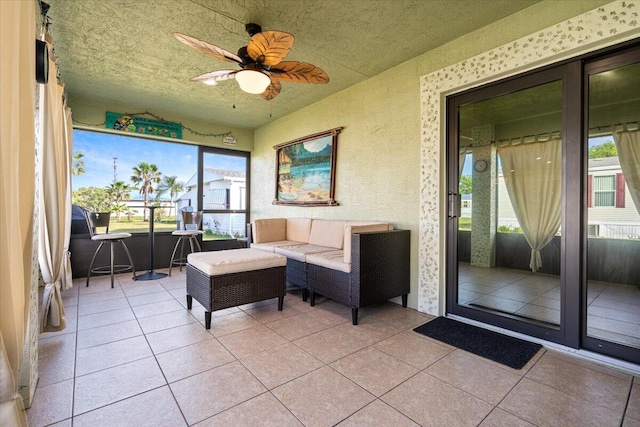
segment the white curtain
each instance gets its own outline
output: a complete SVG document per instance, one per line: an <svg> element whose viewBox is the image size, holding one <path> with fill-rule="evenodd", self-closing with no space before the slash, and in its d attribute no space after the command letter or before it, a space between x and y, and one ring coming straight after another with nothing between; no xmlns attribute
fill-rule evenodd
<svg viewBox="0 0 640 427"><path fill-rule="evenodd" d="M506 187L518 221L531 248L530 268L535 273L542 265L540 250L549 243L558 230L561 224L561 194L562 162L561 141L556 139L543 143L535 143L527 145L520 145L501 148L499 152Z"/></svg>
<svg viewBox="0 0 640 427"><path fill-rule="evenodd" d="M70 111L63 103L63 86L57 82L55 62L49 61L49 82L44 88L41 107L42 143L42 166L39 196L39 242L38 249L40 269L45 285L40 313L41 332L63 330L66 326L65 312L61 292L72 287L69 247L71 211L71 164L72 148Z"/></svg>
<svg viewBox="0 0 640 427"><path fill-rule="evenodd" d="M637 211L640 215L640 131L613 132L613 134L622 171L628 188Z"/></svg>
<svg viewBox="0 0 640 427"><path fill-rule="evenodd" d="M23 357L32 271L35 177L35 48L36 20L35 1L0 0L0 57L2 61L0 68L0 186L0 335L4 351L0 349L0 418L2 426L26 426L21 398L16 389Z"/></svg>

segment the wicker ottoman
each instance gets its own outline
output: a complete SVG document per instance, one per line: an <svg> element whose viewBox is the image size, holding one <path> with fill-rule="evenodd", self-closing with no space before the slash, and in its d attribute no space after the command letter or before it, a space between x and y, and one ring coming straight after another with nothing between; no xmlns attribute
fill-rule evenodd
<svg viewBox="0 0 640 427"><path fill-rule="evenodd" d="M286 293L286 257L281 255L260 250L252 249L234 249L221 251L190 253L187 258L187 277L186 288L188 309L192 309L192 297L205 307L205 328L210 330L211 320L211 312L227 308L278 297L278 310L282 310L284 297Z"/></svg>

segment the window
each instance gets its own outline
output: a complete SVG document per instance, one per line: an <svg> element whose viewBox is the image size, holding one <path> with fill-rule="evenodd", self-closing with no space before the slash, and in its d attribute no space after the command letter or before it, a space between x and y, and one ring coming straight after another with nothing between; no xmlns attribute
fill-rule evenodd
<svg viewBox="0 0 640 427"><path fill-rule="evenodd" d="M624 175L621 173L606 175L589 175L587 183L588 189L588 207L606 207L625 208L625 189L626 185Z"/></svg>
<svg viewBox="0 0 640 427"><path fill-rule="evenodd" d="M594 207L611 207L615 206L615 197L616 193L615 182L615 175L610 175L606 176L593 176L594 194Z"/></svg>
<svg viewBox="0 0 640 427"><path fill-rule="evenodd" d="M170 142L120 134L74 129L73 192L73 203L93 212L111 212L109 232L149 233L149 207L154 206L154 232L168 232L176 230L181 219L181 210L200 210L204 212L202 224L204 241L230 240L244 237L248 220L248 178L250 153L218 148L204 147L178 142ZM84 224L84 220L80 214L74 221ZM78 234L85 230L78 223ZM220 249L214 245L206 249Z"/></svg>
<svg viewBox="0 0 640 427"><path fill-rule="evenodd" d="M247 192L249 169L249 153L203 147L201 154L202 158L202 185L203 191L201 195L203 215L203 242L227 240L246 237L246 225L248 221L247 210Z"/></svg>
<svg viewBox="0 0 640 427"><path fill-rule="evenodd" d="M179 210L186 206L194 206L196 201L190 190L198 183L192 178L197 176L198 147L180 142L171 142L111 133L73 129L74 143L72 167L73 175L73 203L93 212L111 212L109 232L149 233L149 206L155 206L154 219L155 232L176 230ZM83 220L74 216L74 220Z"/></svg>

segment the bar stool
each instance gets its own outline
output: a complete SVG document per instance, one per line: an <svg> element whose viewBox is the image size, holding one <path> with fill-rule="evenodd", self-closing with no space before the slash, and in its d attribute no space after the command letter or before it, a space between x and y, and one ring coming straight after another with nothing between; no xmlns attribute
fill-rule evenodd
<svg viewBox="0 0 640 427"><path fill-rule="evenodd" d="M91 261L87 275L86 287L88 288L91 274L99 275L110 274L111 278L111 288L114 288L114 274L123 273L131 270L133 274L133 280L135 280L135 272L133 260L125 243L124 239L131 237L131 233L109 233L109 229L110 213L93 213L85 212L88 227L92 241L96 241L100 243L95 252ZM106 266L93 267L96 258L105 243L110 243L110 264ZM114 265L114 243L121 243L130 262L129 265L124 264ZM105 233L101 234L97 233L97 227L105 227Z"/></svg>
<svg viewBox="0 0 640 427"><path fill-rule="evenodd" d="M204 233L200 229L202 218L202 212L182 211L182 229L172 232L172 235L179 237L174 248L171 258L169 270L169 276L171 276L171 270L174 265L179 266L179 270L182 271L182 266L186 265L186 254L183 255L184 251L185 241L188 241L190 247L191 253L202 250L196 237ZM175 259L176 251L180 245L180 253L179 258Z"/></svg>

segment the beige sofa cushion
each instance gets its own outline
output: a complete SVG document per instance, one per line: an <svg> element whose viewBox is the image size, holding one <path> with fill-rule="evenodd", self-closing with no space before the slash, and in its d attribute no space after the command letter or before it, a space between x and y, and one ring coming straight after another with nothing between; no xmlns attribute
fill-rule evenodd
<svg viewBox="0 0 640 427"><path fill-rule="evenodd" d="M347 221L333 220L313 220L312 222L309 243L313 245L329 247L336 249L343 249L344 230Z"/></svg>
<svg viewBox="0 0 640 427"><path fill-rule="evenodd" d="M287 240L286 231L286 226L287 220L283 218L277 218L273 219L265 219L255 220L252 227L253 241L254 243L258 243Z"/></svg>
<svg viewBox="0 0 640 427"><path fill-rule="evenodd" d="M278 241L258 243L251 243L251 248L256 249L262 250L274 253L276 248L279 247L298 246L305 245L308 243L285 240L283 241Z"/></svg>
<svg viewBox="0 0 640 427"><path fill-rule="evenodd" d="M351 273L351 264L344 262L344 254L342 250L333 250L335 251L324 252L315 254L311 254L307 255L306 260L307 263L312 264L331 269L341 271L347 273Z"/></svg>
<svg viewBox="0 0 640 427"><path fill-rule="evenodd" d="M283 255L289 258L302 262L306 262L307 255L317 253L325 252L334 250L334 248L327 247L308 244L299 246L275 247L275 253L278 254Z"/></svg>
<svg viewBox="0 0 640 427"><path fill-rule="evenodd" d="M310 234L312 221L310 218L288 218L286 224L286 239L290 241L295 241L300 242L309 243Z"/></svg>
<svg viewBox="0 0 640 427"><path fill-rule="evenodd" d="M382 231L393 230L393 225L391 224L379 222L357 222L350 222L345 226L344 239L344 262L351 265L351 237L353 233Z"/></svg>
<svg viewBox="0 0 640 427"><path fill-rule="evenodd" d="M219 275L277 267L286 266L286 257L277 254L255 249L238 249L234 250L201 252L192 253L187 256L187 262L197 269L210 276L215 276Z"/></svg>

